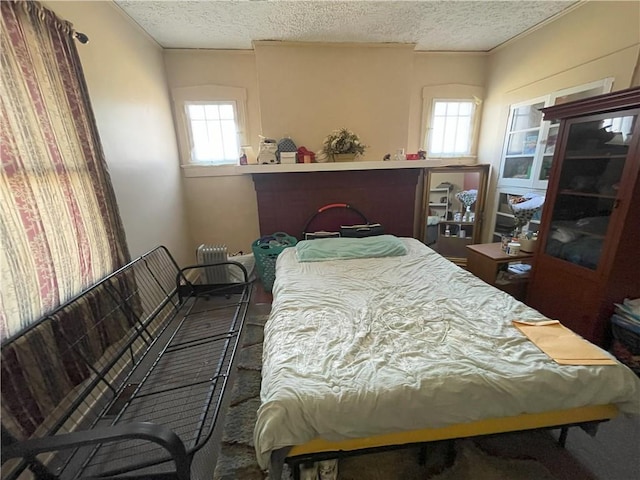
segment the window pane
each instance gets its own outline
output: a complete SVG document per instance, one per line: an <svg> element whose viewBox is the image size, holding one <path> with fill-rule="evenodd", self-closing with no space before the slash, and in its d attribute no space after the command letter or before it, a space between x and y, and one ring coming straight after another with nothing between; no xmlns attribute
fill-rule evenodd
<svg viewBox="0 0 640 480"><path fill-rule="evenodd" d="M459 111L460 115L468 115L470 116L472 112L472 103L470 102L462 102L458 105L460 105L460 109Z"/></svg>
<svg viewBox="0 0 640 480"><path fill-rule="evenodd" d="M448 102L447 105L447 111L446 115L449 117L456 116L458 115L459 107L459 103L457 102Z"/></svg>
<svg viewBox="0 0 640 480"><path fill-rule="evenodd" d="M223 142L224 152L224 159L237 159L239 156L239 148L235 125L235 122L232 120L222 120L221 123L221 129Z"/></svg>
<svg viewBox="0 0 640 480"><path fill-rule="evenodd" d="M470 139L473 122L474 104L472 101L436 101L434 104L434 110L431 122L431 127L429 152L433 154L455 155L466 154L470 153Z"/></svg>
<svg viewBox="0 0 640 480"><path fill-rule="evenodd" d="M446 112L447 106L446 102L440 102L436 101L435 104L434 111L434 115L442 116L446 115Z"/></svg>
<svg viewBox="0 0 640 480"><path fill-rule="evenodd" d="M544 181L545 181L549 180L549 176L553 160L553 156L551 155L546 155L543 157L543 161L541 169L540 168L539 180Z"/></svg>
<svg viewBox="0 0 640 480"><path fill-rule="evenodd" d="M190 119L195 120L202 120L205 118L204 107L203 105L194 105L192 104L187 106L188 110L188 115Z"/></svg>
<svg viewBox="0 0 640 480"><path fill-rule="evenodd" d="M228 163L237 163L239 156L239 142L235 111L235 103L231 102L224 103L217 102L206 104L195 104L187 105L187 112L190 118L192 146L192 161L197 162Z"/></svg>
<svg viewBox="0 0 640 480"><path fill-rule="evenodd" d="M556 97L554 104L555 105L563 104L569 102L575 101L597 95L603 93L603 87L596 87L591 89L563 96Z"/></svg>
<svg viewBox="0 0 640 480"><path fill-rule="evenodd" d="M516 157L514 158L506 158L505 161L503 174L503 178L524 179L531 179L531 170L533 163L533 157Z"/></svg>
<svg viewBox="0 0 640 480"><path fill-rule="evenodd" d="M211 105L206 105L205 108L206 118L209 120L216 120L220 118L219 109L218 105L210 104Z"/></svg>
<svg viewBox="0 0 640 480"><path fill-rule="evenodd" d="M208 122L208 132L211 145L211 161L218 161L225 160L224 154L223 141L221 131L219 126L219 122Z"/></svg>
<svg viewBox="0 0 640 480"><path fill-rule="evenodd" d="M445 127L445 121L444 117L437 117L433 119L433 128L431 138L431 146L430 151L433 153L438 154L443 152L443 142Z"/></svg>
<svg viewBox="0 0 640 480"><path fill-rule="evenodd" d="M457 118L453 117L454 118L448 117L445 120L445 127L443 147L443 153L455 153L455 142L456 136Z"/></svg>
<svg viewBox="0 0 640 480"><path fill-rule="evenodd" d="M550 155L554 153L558 134L559 126L555 125L550 127L548 133L544 153Z"/></svg>
<svg viewBox="0 0 640 480"><path fill-rule="evenodd" d="M507 149L507 155L522 155L520 154L529 155L534 154L537 146L539 131L532 131L530 132L524 132L514 133L509 135L509 141Z"/></svg>
<svg viewBox="0 0 640 480"><path fill-rule="evenodd" d="M234 120L234 117L235 118L233 105L229 104L221 104L223 105L219 105L220 111L220 117L221 119L230 120Z"/></svg>
<svg viewBox="0 0 640 480"><path fill-rule="evenodd" d="M539 127L542 119L542 114L539 109L543 107L544 103L543 102L533 105L528 105L520 107L514 110L511 127L510 131Z"/></svg>
<svg viewBox="0 0 640 480"><path fill-rule="evenodd" d="M433 118L434 125L432 138L431 145L431 151L434 153L442 153L444 148L444 136L445 128L444 130L445 118L443 117Z"/></svg>
<svg viewBox="0 0 640 480"><path fill-rule="evenodd" d="M193 140L193 151L194 161L206 161L208 153L209 144L206 125L206 121L191 121L191 129Z"/></svg>
<svg viewBox="0 0 640 480"><path fill-rule="evenodd" d="M468 153L469 149L468 144L470 136L470 117L462 117L458 119L458 125L455 146L455 153Z"/></svg>

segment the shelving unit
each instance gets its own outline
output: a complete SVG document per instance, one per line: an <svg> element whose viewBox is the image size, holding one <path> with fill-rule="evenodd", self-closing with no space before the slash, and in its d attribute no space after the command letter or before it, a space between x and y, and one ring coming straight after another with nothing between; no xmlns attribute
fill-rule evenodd
<svg viewBox="0 0 640 480"><path fill-rule="evenodd" d="M429 194L428 205L430 210L433 215L437 215L443 220L447 220L449 211L450 203L450 188L433 188L429 190ZM440 201L446 196L446 201L444 202Z"/></svg>
<svg viewBox="0 0 640 480"><path fill-rule="evenodd" d="M467 253L466 246L473 243L473 234L474 222L448 221L441 221L438 226L438 237L437 241L438 247L438 253L446 257L459 258L465 258ZM451 235L447 236L445 233L448 226ZM464 237L460 237L460 230L465 232Z"/></svg>

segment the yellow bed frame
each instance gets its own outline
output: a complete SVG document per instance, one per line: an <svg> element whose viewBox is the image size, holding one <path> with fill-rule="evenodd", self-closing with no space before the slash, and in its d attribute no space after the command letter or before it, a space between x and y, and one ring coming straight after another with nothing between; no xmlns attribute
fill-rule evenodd
<svg viewBox="0 0 640 480"><path fill-rule="evenodd" d="M353 452L429 442L527 430L550 428L563 428L563 433L559 441L563 445L568 427L595 422L607 421L617 416L618 408L614 405L596 405L538 413L520 415L512 417L494 418L437 428L433 428L386 434L363 438L356 438L333 442L318 437L302 445L296 445L291 448L286 457L286 461L291 464L294 471L294 478L298 478L298 464L308 461L312 461L314 457L318 459L331 457L330 453Z"/></svg>

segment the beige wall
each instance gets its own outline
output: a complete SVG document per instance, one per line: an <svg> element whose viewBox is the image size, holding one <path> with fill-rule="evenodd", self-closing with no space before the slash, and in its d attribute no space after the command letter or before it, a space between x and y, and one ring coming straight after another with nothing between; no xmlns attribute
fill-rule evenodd
<svg viewBox="0 0 640 480"><path fill-rule="evenodd" d="M264 135L279 139L287 133L299 145L304 145L313 151L318 152L326 135L338 128L345 127L355 132L368 147L361 159L368 160L381 160L385 154L407 146L410 88L412 76L413 45L314 44L310 43L256 42L254 47L260 94L261 121Z"/></svg>
<svg viewBox="0 0 640 480"><path fill-rule="evenodd" d="M408 140L407 147L409 152L414 152L424 147L423 114L423 93L424 87L434 87L429 89L435 92L442 87L443 91L450 91L446 86L454 84L461 86L484 86L486 80L488 55L484 53L445 53L413 52L413 73L411 79Z"/></svg>
<svg viewBox="0 0 640 480"><path fill-rule="evenodd" d="M380 46L310 44L269 42L257 42L255 51L167 50L165 56L168 82L171 88L211 85L242 87L247 90L248 137L257 152L259 134L279 139L287 133L298 144L315 151L319 150L324 136L334 129L345 126L357 132L369 147L365 158L377 160L401 147L413 153L421 146L422 90L424 86L453 83L482 85L485 76L486 54L415 54L410 45ZM186 194L191 236L195 245L205 242L227 244L230 250L249 250L251 242L259 236L256 197L251 176L185 177Z"/></svg>
<svg viewBox="0 0 640 480"><path fill-rule="evenodd" d="M189 219L189 230L192 250L202 243L226 244L231 252L242 250L249 253L251 243L259 236L257 202L252 179L250 175L240 176L208 177L185 177L186 207ZM260 120L260 105L254 51L182 50L166 50L164 55L165 59L167 79L171 88L213 85L241 87L247 90L247 138L257 153L260 135L262 131Z"/></svg>
<svg viewBox="0 0 640 480"><path fill-rule="evenodd" d="M323 138L332 129L344 125L358 132L370 146L366 157L376 159L401 147L413 152L422 146L423 88L453 83L485 87L478 162L493 164L490 189L495 188L509 105L560 89L611 76L615 77L614 90L629 87L640 51L639 2L587 2L561 18L488 54L453 54L413 52L410 46L383 46L256 43L255 51L169 50L164 52L167 85L164 78L161 50L112 5L106 2L53 2L50 6L90 36L91 43L79 47L96 115L132 252L139 253L156 240L189 255L199 243L226 243L231 250L247 250L258 235L256 199L251 176L204 177L184 178L185 204L180 193L180 176L167 88L206 85L242 86L247 92L247 137L257 152L258 134L279 138L287 133L299 144L317 151ZM490 192L489 207L494 203Z"/></svg>
<svg viewBox="0 0 640 480"><path fill-rule="evenodd" d="M135 25L111 2L46 2L46 6L63 18L72 22L77 30L86 34L90 40L88 44L77 44L98 128L132 256L136 257L159 244L166 244L181 265L193 261L188 234L174 128L171 112L162 49Z"/></svg>
<svg viewBox="0 0 640 480"><path fill-rule="evenodd" d="M493 211L496 184L509 110L509 105L549 94L554 91L587 83L609 77L614 77L613 91L630 87L640 48L640 2L588 2L541 28L496 50L489 57L487 82L479 150L479 163L492 163L492 173L489 188L488 211ZM487 242L490 232L483 233Z"/></svg>

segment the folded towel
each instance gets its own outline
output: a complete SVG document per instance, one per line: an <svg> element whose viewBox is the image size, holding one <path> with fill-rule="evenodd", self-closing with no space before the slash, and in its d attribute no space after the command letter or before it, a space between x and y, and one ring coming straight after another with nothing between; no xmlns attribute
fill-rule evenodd
<svg viewBox="0 0 640 480"><path fill-rule="evenodd" d="M614 365L618 363L597 347L554 320L538 322L530 322L514 320L512 324L526 336L541 350L559 364L570 365Z"/></svg>

